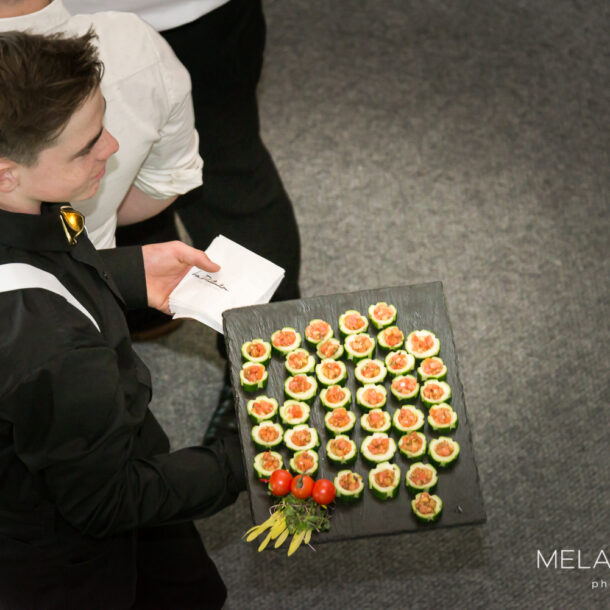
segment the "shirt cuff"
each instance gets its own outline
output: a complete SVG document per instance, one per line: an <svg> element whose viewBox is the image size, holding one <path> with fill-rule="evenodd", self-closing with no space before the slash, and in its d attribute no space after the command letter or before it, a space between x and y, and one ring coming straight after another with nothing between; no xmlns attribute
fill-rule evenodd
<svg viewBox="0 0 610 610"><path fill-rule="evenodd" d="M148 307L148 301L143 257L141 246L127 246L111 249L99 250L99 253L112 276L128 308L132 309Z"/></svg>

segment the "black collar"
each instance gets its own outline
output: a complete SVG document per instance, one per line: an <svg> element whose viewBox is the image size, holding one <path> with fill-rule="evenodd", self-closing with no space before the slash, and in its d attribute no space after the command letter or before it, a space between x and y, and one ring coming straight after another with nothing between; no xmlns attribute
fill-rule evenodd
<svg viewBox="0 0 610 610"><path fill-rule="evenodd" d="M63 203L41 203L41 214L29 214L10 212L0 209L0 244L30 251L70 251L74 248L68 242L60 218L60 208Z"/></svg>

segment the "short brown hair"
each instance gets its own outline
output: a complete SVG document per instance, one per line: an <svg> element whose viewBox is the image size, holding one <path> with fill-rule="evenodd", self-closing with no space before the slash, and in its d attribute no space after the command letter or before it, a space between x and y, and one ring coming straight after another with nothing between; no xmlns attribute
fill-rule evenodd
<svg viewBox="0 0 610 610"><path fill-rule="evenodd" d="M24 165L34 165L40 152L51 145L61 133L72 115L99 86L103 73L103 65L98 56L97 49L93 41L97 37L91 28L86 34L78 37L71 37L60 34L40 35L14 31L0 33L0 156Z"/></svg>

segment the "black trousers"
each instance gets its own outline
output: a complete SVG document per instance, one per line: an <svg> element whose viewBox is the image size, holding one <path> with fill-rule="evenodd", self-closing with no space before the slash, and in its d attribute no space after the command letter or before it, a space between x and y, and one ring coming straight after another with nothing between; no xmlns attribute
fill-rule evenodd
<svg viewBox="0 0 610 610"><path fill-rule="evenodd" d="M197 248L205 249L214 237L220 233L285 268L287 274L272 300L299 298L300 243L298 229L292 205L273 161L261 138L256 90L261 72L265 42L265 23L260 0L232 0L196 21L162 33L191 75L196 124L200 138L200 153L204 161L203 186L181 197L174 206ZM124 245L123 235L130 235L131 244L176 238L163 229L176 230L167 223L154 219L147 222L150 228L128 227L119 231L117 240ZM171 219L171 210L163 215Z"/></svg>
<svg viewBox="0 0 610 610"><path fill-rule="evenodd" d="M226 598L226 588L215 566L207 554L196 529L192 523L144 529L100 540L88 539L67 530L41 540L25 542L0 536L0 610L188 610L221 608Z"/></svg>

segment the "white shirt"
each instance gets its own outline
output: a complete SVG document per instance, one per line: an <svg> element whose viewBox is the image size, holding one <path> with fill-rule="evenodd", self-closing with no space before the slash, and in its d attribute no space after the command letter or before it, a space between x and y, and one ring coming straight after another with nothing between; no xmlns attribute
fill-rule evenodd
<svg viewBox="0 0 610 610"><path fill-rule="evenodd" d="M93 26L99 38L99 55L105 66L101 89L107 103L104 125L118 141L121 149L107 161L105 176L95 196L87 201L72 204L85 215L88 235L97 248L115 247L116 211L132 183L152 198L163 199L188 192L202 183L202 161L198 152L198 135L195 129L189 74L162 37L134 14L109 11L92 15L71 16L60 0L55 0L42 10L24 16L0 19L0 31L27 30L43 34L59 32L80 36Z"/></svg>
<svg viewBox="0 0 610 610"><path fill-rule="evenodd" d="M65 4L72 13L92 13L102 10L130 11L135 13L159 31L165 30L180 26L193 21L228 2L228 0L175 0L171 1L155 0L65 0Z"/></svg>

